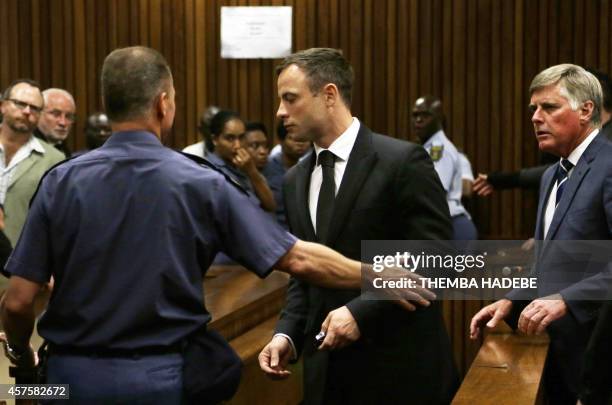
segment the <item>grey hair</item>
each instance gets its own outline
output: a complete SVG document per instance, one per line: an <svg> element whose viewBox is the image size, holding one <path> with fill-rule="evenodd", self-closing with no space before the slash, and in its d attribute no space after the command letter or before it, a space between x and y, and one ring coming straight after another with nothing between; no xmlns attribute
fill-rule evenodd
<svg viewBox="0 0 612 405"><path fill-rule="evenodd" d="M601 112L603 96L602 88L598 79L593 75L580 66L571 64L560 64L548 68L539 73L533 80L529 88L530 94L545 87L552 85L559 84L560 88L560 94L567 99L572 109L575 111L584 103L588 101L592 101L594 106L591 118L591 122L596 126L600 126L601 122Z"/></svg>
<svg viewBox="0 0 612 405"><path fill-rule="evenodd" d="M72 105L76 107L76 104L73 96L67 91L63 89L57 88L48 88L42 92L43 100L44 98L45 105L48 104L48 97L54 94L60 94L67 98L71 101Z"/></svg>

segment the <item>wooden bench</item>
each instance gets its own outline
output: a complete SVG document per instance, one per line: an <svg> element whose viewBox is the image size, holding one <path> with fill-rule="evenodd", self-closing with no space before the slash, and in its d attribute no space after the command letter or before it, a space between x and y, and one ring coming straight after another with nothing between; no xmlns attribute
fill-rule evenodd
<svg viewBox="0 0 612 405"><path fill-rule="evenodd" d="M244 365L241 384L237 393L228 403L234 405L263 405L273 404L292 405L300 403L303 396L301 362L291 366L292 375L288 379L280 381L272 381L259 369L258 354L272 337L279 313L285 302L288 277L285 273L274 272L264 280L238 266L224 266L212 268L204 283L207 308L214 317L209 326L218 331L227 339L243 361Z"/></svg>

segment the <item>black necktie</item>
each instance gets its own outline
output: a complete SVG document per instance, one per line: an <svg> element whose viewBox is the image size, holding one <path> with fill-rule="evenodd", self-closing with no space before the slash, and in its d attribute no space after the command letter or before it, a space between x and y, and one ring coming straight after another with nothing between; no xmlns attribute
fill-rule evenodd
<svg viewBox="0 0 612 405"><path fill-rule="evenodd" d="M559 204L566 184L568 179L568 175L569 171L573 168L573 164L567 159L563 159L560 163L557 169L556 177L557 181L557 189L556 193L555 208Z"/></svg>
<svg viewBox="0 0 612 405"><path fill-rule="evenodd" d="M319 192L316 216L316 233L318 241L324 243L327 238L327 234L331 218L335 196L334 166L335 162L335 156L332 152L325 150L318 155L318 162L322 167L322 184Z"/></svg>

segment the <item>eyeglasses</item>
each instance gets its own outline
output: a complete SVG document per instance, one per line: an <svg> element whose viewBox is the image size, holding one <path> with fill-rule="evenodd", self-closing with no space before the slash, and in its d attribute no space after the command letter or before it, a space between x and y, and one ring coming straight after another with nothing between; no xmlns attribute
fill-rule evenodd
<svg viewBox="0 0 612 405"><path fill-rule="evenodd" d="M7 101L11 101L19 110L25 110L26 107L29 107L31 112L36 114L40 114L42 111L42 107L36 106L19 100L11 99L7 99Z"/></svg>
<svg viewBox="0 0 612 405"><path fill-rule="evenodd" d="M45 113L52 115L55 119L60 119L63 115L67 121L74 122L76 119L76 115L73 113L69 113L59 110L56 109L52 110L46 110Z"/></svg>

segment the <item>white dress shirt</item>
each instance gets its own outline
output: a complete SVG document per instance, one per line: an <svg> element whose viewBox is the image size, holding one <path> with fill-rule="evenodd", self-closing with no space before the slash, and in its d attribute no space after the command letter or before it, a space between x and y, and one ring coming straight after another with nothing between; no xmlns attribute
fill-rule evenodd
<svg viewBox="0 0 612 405"><path fill-rule="evenodd" d="M577 165L579 160L584 152L598 133L599 133L599 129L595 129L571 152L567 159L572 163L573 167L568 173L568 181L572 174L574 169ZM544 239L545 239L553 219L556 207L555 202L558 185L556 180L548 196L544 219Z"/></svg>
<svg viewBox="0 0 612 405"><path fill-rule="evenodd" d="M41 154L45 154L45 149L37 138L32 135L29 140L15 153L10 162L6 166L6 159L4 147L0 142L0 204L4 204L6 194L17 166L23 161L31 155L34 151Z"/></svg>
<svg viewBox="0 0 612 405"><path fill-rule="evenodd" d="M360 127L360 123L358 119L353 116L353 121L349 127L326 149L333 153L336 157L334 169L335 193L337 195L346 167L349 156L353 148ZM315 164L311 177L309 191L309 208L311 220L315 230L316 228L316 216L319 194L322 183L322 166ZM325 149L315 144L314 146L316 155L318 161L319 154Z"/></svg>

